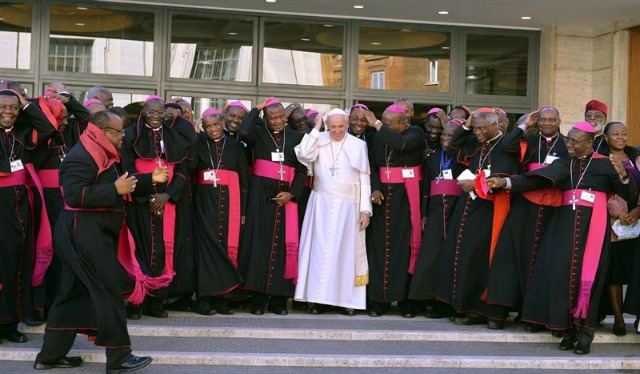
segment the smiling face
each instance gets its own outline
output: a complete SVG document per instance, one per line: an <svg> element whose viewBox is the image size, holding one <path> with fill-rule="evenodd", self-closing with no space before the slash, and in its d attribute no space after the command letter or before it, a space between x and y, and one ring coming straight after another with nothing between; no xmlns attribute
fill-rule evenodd
<svg viewBox="0 0 640 374"><path fill-rule="evenodd" d="M153 128L157 128L161 126L164 120L165 116L164 103L160 100L151 100L144 104L142 112L143 117L145 120L146 124Z"/></svg>
<svg viewBox="0 0 640 374"><path fill-rule="evenodd" d="M426 136L431 142L435 142L439 141L440 137L443 132L443 128L440 120L437 116L433 115L429 115L425 124Z"/></svg>
<svg viewBox="0 0 640 374"><path fill-rule="evenodd" d="M537 126L541 134L546 137L552 137L558 134L559 129L561 121L559 114L555 109L549 108L545 108L539 111L539 116L537 120Z"/></svg>
<svg viewBox="0 0 640 374"><path fill-rule="evenodd" d="M500 132L498 128L496 114L488 116L480 115L474 115L473 120L473 132L476 137L479 143L483 143L490 140L495 138Z"/></svg>
<svg viewBox="0 0 640 374"><path fill-rule="evenodd" d="M628 139L627 129L625 125L621 123L611 123L604 134L605 140L609 146L612 151L623 151L627 145Z"/></svg>
<svg viewBox="0 0 640 374"><path fill-rule="evenodd" d="M123 122L121 118L115 114L109 113L110 126L105 129L105 134L107 138L117 149L121 149L123 143L124 137L123 126Z"/></svg>
<svg viewBox="0 0 640 374"><path fill-rule="evenodd" d="M16 96L12 95L0 95L0 127L7 129L12 127L17 119L20 111L19 100Z"/></svg>
<svg viewBox="0 0 640 374"><path fill-rule="evenodd" d="M578 158L587 155L593 151L593 138L587 133L583 131L576 129L571 129L568 134L565 140L566 147L568 152L570 156Z"/></svg>
<svg viewBox="0 0 640 374"><path fill-rule="evenodd" d="M339 114L328 116L327 121L327 128L332 139L338 141L342 140L345 136L347 127L347 120L346 116Z"/></svg>
<svg viewBox="0 0 640 374"><path fill-rule="evenodd" d="M349 118L349 128L352 134L357 136L361 135L367 130L368 122L366 118L366 114L364 109L357 107L352 109Z"/></svg>
<svg viewBox="0 0 640 374"><path fill-rule="evenodd" d="M214 115L205 117L202 121L202 127L208 137L212 140L217 140L222 138L224 134L223 129L222 122L219 115Z"/></svg>
<svg viewBox="0 0 640 374"><path fill-rule="evenodd" d="M585 113L585 121L589 122L593 127L596 133L597 134L601 134L604 129L607 117L603 112L596 110L590 110Z"/></svg>
<svg viewBox="0 0 640 374"><path fill-rule="evenodd" d="M460 126L453 122L449 122L445 127L440 137L440 141L442 149L446 149L448 146L454 134Z"/></svg>
<svg viewBox="0 0 640 374"><path fill-rule="evenodd" d="M224 126L228 131L233 133L237 132L242 122L246 116L246 112L240 108L235 106L228 106L224 114L223 122Z"/></svg>

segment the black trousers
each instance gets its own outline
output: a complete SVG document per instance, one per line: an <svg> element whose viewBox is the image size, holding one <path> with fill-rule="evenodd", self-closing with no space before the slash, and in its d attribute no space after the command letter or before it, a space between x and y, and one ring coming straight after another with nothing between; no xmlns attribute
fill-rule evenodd
<svg viewBox="0 0 640 374"><path fill-rule="evenodd" d="M57 330L45 329L44 342L40 351L35 360L40 363L47 364L53 363L67 355L72 347L77 334L75 330ZM106 364L107 368L114 368L122 364L128 360L131 354L131 347L121 347L119 348L106 348Z"/></svg>

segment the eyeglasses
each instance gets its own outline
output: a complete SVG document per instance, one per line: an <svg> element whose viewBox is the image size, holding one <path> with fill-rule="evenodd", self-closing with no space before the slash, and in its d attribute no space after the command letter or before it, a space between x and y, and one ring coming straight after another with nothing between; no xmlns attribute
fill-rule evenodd
<svg viewBox="0 0 640 374"><path fill-rule="evenodd" d="M568 145L569 144L574 145L582 143L586 141L592 140L590 139L577 140L568 138L564 138L564 143Z"/></svg>
<svg viewBox="0 0 640 374"><path fill-rule="evenodd" d="M586 119L584 120L594 119L601 120L605 118L606 117L602 114L598 113L585 113L584 118Z"/></svg>
<svg viewBox="0 0 640 374"><path fill-rule="evenodd" d="M111 127L105 127L104 130L110 130L114 132L119 133L121 135L125 135L125 131L123 128L122 130L113 128Z"/></svg>

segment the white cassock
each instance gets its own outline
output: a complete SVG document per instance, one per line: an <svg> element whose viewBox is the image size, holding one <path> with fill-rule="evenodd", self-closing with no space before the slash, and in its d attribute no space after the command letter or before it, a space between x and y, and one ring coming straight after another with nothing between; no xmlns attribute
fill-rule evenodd
<svg viewBox="0 0 640 374"><path fill-rule="evenodd" d="M368 269L366 253L365 231L360 230L360 212L371 212L371 195L369 162L366 143L349 134L345 134L344 142L331 140L328 132L320 132L314 129L295 147L297 157L302 164L313 169L313 188L307 206L302 227L298 265L298 279L295 292L295 300L358 309L366 309L366 285L368 281Z"/></svg>

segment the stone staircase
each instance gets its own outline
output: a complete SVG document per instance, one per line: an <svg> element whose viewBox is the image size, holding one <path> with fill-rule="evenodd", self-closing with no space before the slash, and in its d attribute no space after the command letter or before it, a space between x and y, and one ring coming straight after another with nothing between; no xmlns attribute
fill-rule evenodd
<svg viewBox="0 0 640 374"><path fill-rule="evenodd" d="M522 324L510 323L501 331L488 330L485 326L456 326L447 320L432 320L419 316L413 319L406 319L394 314L373 318L360 314L351 318L333 312L315 316L298 311L282 317L271 314L255 317L242 310L231 316L200 316L192 313L172 312L167 320L148 317L128 323L135 353L154 357L154 363L139 373L310 373L319 372L344 373L383 373L465 372L536 373L542 371L576 370L631 372L640 370L640 334L635 333L629 323L629 333L623 337L614 336L610 330L612 321L608 319L606 327L597 330L591 354L582 356L556 349L559 339L546 332L532 334L524 332ZM22 373L34 371L30 368L42 343L44 327L23 327L30 339L27 344L16 344L3 341L0 345L0 373ZM82 355L86 363L80 368L69 371L60 369L54 372L92 373L104 371L104 352L79 335L72 353Z"/></svg>

